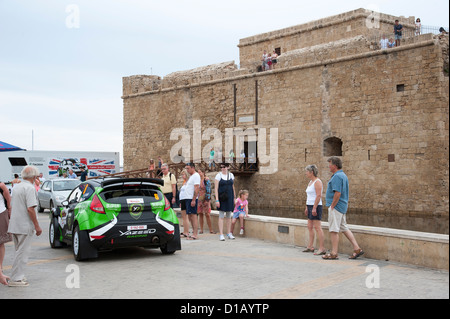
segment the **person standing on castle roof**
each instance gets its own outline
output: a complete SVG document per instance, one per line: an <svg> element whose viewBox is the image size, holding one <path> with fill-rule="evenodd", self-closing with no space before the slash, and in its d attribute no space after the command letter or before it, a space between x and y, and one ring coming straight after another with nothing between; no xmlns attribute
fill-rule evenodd
<svg viewBox="0 0 450 319"><path fill-rule="evenodd" d="M381 49L387 49L389 44L389 40L387 39L385 35L383 35L381 40L380 41L380 45Z"/></svg>
<svg viewBox="0 0 450 319"><path fill-rule="evenodd" d="M277 64L277 61L278 55L275 50L274 50L272 54L272 69L274 69L276 64Z"/></svg>
<svg viewBox="0 0 450 319"><path fill-rule="evenodd" d="M269 70L272 70L272 56L269 52L267 59L267 63Z"/></svg>
<svg viewBox="0 0 450 319"><path fill-rule="evenodd" d="M266 50L264 50L262 57L262 70L265 71L269 68L268 67L267 61L268 55Z"/></svg>
<svg viewBox="0 0 450 319"><path fill-rule="evenodd" d="M395 41L391 38L390 37L388 44L388 48L394 48L395 46Z"/></svg>
<svg viewBox="0 0 450 319"><path fill-rule="evenodd" d="M417 36L421 34L421 22L420 18L418 18L416 19L415 28L415 35Z"/></svg>
<svg viewBox="0 0 450 319"><path fill-rule="evenodd" d="M399 20L395 20L394 29L394 33L396 44L396 46L400 46L400 44L402 37L403 26L400 23L399 25Z"/></svg>

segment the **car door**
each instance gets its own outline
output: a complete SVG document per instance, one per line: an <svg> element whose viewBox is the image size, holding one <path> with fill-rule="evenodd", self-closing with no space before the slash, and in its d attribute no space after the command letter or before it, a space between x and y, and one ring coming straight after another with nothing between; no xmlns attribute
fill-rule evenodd
<svg viewBox="0 0 450 319"><path fill-rule="evenodd" d="M52 182L50 181L46 181L42 186L38 193L39 193L39 198L40 204L42 208L49 208L49 204L51 196L51 192Z"/></svg>
<svg viewBox="0 0 450 319"><path fill-rule="evenodd" d="M63 210L61 214L61 217L63 221L63 228L62 226L64 237L69 238L73 237L72 236L72 230L74 218L74 211L76 206L79 202L81 198L82 192L80 188L81 187L76 187L71 193L68 198L68 204Z"/></svg>

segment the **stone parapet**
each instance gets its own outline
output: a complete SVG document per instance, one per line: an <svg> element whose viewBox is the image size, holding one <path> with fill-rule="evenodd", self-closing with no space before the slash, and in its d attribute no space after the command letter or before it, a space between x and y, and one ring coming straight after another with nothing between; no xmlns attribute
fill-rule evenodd
<svg viewBox="0 0 450 319"><path fill-rule="evenodd" d="M396 262L449 271L449 235L419 232L386 228L352 225L348 225L360 245L365 251L364 258ZM268 241L304 247L308 245L309 238L308 221L300 219L271 217L251 214L245 221L245 237L256 238ZM352 254L352 248L345 236L340 234L339 253L344 254ZM329 249L331 245L328 232L328 222L321 222L325 237L325 247ZM218 220L218 211L211 211L212 224L216 230ZM319 243L315 243L316 248Z"/></svg>

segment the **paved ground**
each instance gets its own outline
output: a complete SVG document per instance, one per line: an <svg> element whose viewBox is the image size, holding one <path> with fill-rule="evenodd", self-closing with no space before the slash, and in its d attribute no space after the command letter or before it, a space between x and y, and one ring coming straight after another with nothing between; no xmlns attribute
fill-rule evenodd
<svg viewBox="0 0 450 319"><path fill-rule="evenodd" d="M366 259L350 260L344 255L337 261L324 261L318 256L301 252L304 248L245 238L220 242L217 235L204 234L196 241L182 240L182 250L170 256L164 256L157 250L134 248L101 253L98 259L81 263L74 262L70 248L50 249L48 242L48 214L39 214L39 221L45 232L34 240L26 276L31 286L23 288L0 287L0 299L41 298L149 298L254 299L274 299L383 298L391 299L406 298L449 298L449 273L395 263ZM10 242L6 247L4 273L10 275L14 249ZM80 288L67 288L79 282Z"/></svg>

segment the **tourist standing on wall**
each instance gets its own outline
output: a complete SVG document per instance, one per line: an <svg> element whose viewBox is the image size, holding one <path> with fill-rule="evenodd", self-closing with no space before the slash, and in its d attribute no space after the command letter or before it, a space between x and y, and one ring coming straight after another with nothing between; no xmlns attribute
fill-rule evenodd
<svg viewBox="0 0 450 319"><path fill-rule="evenodd" d="M277 62L278 55L275 50L274 50L272 54L272 69L275 69L275 64L276 66Z"/></svg>
<svg viewBox="0 0 450 319"><path fill-rule="evenodd" d="M421 34L421 22L420 18L418 18L416 19L415 28L415 35L417 36Z"/></svg>
<svg viewBox="0 0 450 319"><path fill-rule="evenodd" d="M198 237L198 218L197 214L198 200L199 189L201 178L200 180L200 175L196 172L194 163L188 163L185 167L190 176L186 184L185 194L187 198L185 201L186 205L186 213L191 224L193 229L193 235L187 238L195 241Z"/></svg>
<svg viewBox="0 0 450 319"><path fill-rule="evenodd" d="M402 38L402 34L403 28L401 24L399 24L399 20L395 20L394 29L394 34L395 38L396 46L400 46L400 43Z"/></svg>
<svg viewBox="0 0 450 319"><path fill-rule="evenodd" d="M211 184L210 180L202 169L197 169L198 174L199 174L201 179L200 183L198 203L197 211L199 219L200 234L203 234L204 219L205 216L210 233L213 234L210 215L211 211Z"/></svg>
<svg viewBox="0 0 450 319"><path fill-rule="evenodd" d="M264 71L268 70L268 65L267 63L268 55L266 50L264 50L262 57L262 70Z"/></svg>
<svg viewBox="0 0 450 319"><path fill-rule="evenodd" d="M383 35L381 40L380 41L380 45L381 49L387 49L389 44L389 40L387 39L385 35Z"/></svg>
<svg viewBox="0 0 450 319"><path fill-rule="evenodd" d="M236 239L231 232L231 218L234 207L235 190L234 183L234 175L228 171L229 163L223 163L220 165L221 171L215 176L215 191L216 205L219 212L219 220L218 224L220 233L219 238L222 242L225 240L223 232L225 214L228 220L227 235L229 239Z"/></svg>
<svg viewBox="0 0 450 319"><path fill-rule="evenodd" d="M310 181L306 189L306 193L307 197L305 213L308 219L309 242L307 248L303 252L314 252L314 236L315 238L314 229L316 233L319 241L319 251L314 255L324 255L326 251L324 247L324 236L321 225L322 213L322 194L323 186L322 182L318 177L318 168L314 165L308 165L305 169L305 173L306 177L310 179Z"/></svg>
<svg viewBox="0 0 450 319"><path fill-rule="evenodd" d="M8 284L11 287L29 286L25 278L24 269L28 261L29 250L31 246L32 239L34 234L40 236L42 232L38 222L36 210L38 202L37 193L33 185L36 179L39 175L38 169L33 166L26 166L21 173L23 181L15 187L12 195L11 208L11 217L8 230L12 235L15 248L15 254L12 269L11 279Z"/></svg>
<svg viewBox="0 0 450 319"><path fill-rule="evenodd" d="M355 259L364 254L364 252L359 246L351 231L349 229L346 222L346 213L348 208L349 192L349 184L347 176L342 170L342 162L340 158L333 156L328 159L330 172L333 174L327 186L326 197L326 206L329 207L328 214L329 229L332 246L332 251L321 258L328 260L333 260L338 259L339 232L343 232L352 245L354 250L353 254L348 258Z"/></svg>

